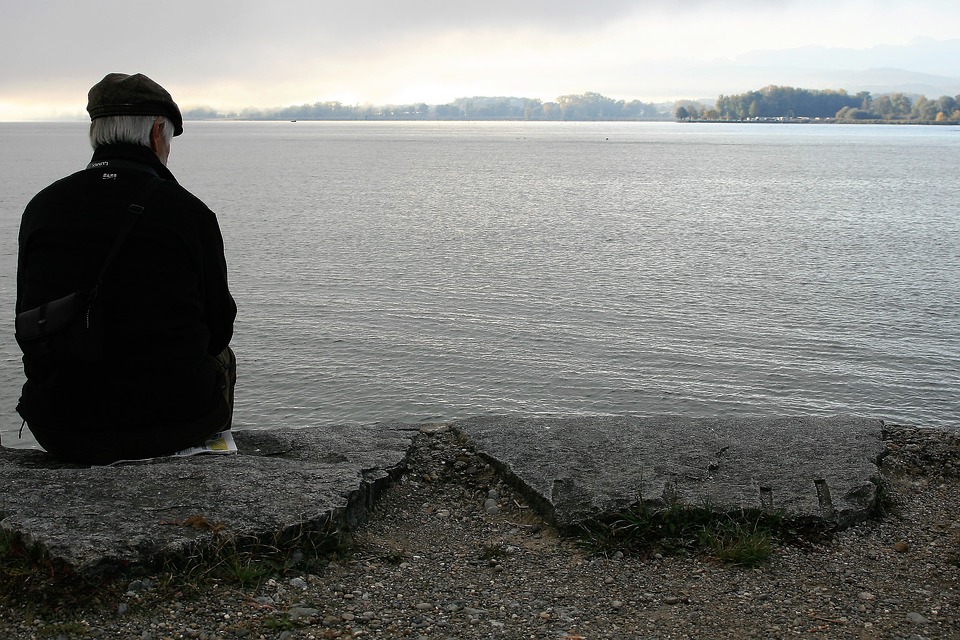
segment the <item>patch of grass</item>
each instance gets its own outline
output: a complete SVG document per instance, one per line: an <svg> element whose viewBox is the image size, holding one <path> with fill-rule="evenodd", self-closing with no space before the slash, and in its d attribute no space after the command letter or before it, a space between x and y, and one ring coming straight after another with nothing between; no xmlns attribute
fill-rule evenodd
<svg viewBox="0 0 960 640"><path fill-rule="evenodd" d="M747 567L756 567L768 561L777 542L800 539L800 535L780 514L755 510L747 510L731 513L718 513L707 507L688 507L672 504L659 508L640 503L611 517L586 522L580 525L580 532L590 547L600 552L621 551L626 553L675 555L687 553L705 553L726 564Z"/></svg>
<svg viewBox="0 0 960 640"><path fill-rule="evenodd" d="M10 555L12 554L14 542L14 538L13 534L5 529L0 529L0 563L5 562Z"/></svg>
<svg viewBox="0 0 960 640"><path fill-rule="evenodd" d="M47 607L80 606L94 605L111 592L113 585L108 582L88 580L72 571L70 567L54 562L42 547L26 542L18 533L0 528L0 600L13 604L23 604L42 611Z"/></svg>
<svg viewBox="0 0 960 640"><path fill-rule="evenodd" d="M242 587L258 587L271 576L279 573L279 568L275 563L260 560L250 554L246 553L230 559L222 564L218 573L230 581Z"/></svg>
<svg viewBox="0 0 960 640"><path fill-rule="evenodd" d="M764 564L772 554L774 546L774 532L760 520L754 521L739 521L735 519L726 519L707 526L701 534L701 546L723 563L748 568L753 568Z"/></svg>
<svg viewBox="0 0 960 640"><path fill-rule="evenodd" d="M302 571L319 572L329 557L344 552L347 547L346 538L332 528L303 526L293 528L269 540L236 534L221 528L215 529L211 539L181 558L166 560L162 568L165 586L202 592L202 586L210 579L245 588L257 587L272 576L281 575L295 567Z"/></svg>
<svg viewBox="0 0 960 640"><path fill-rule="evenodd" d="M898 511L896 500L890 489L889 481L882 477L878 477L873 480L876 486L876 497L874 507L871 515L875 517L883 517L889 515L896 515Z"/></svg>
<svg viewBox="0 0 960 640"><path fill-rule="evenodd" d="M232 533L219 526L204 526L211 536L176 558L166 557L154 564L103 575L89 577L75 573L70 566L54 562L42 548L28 543L17 533L0 528L0 600L29 607L42 619L49 609L112 607L122 596L132 578L149 575L154 583L144 601L162 600L174 594L178 597L201 597L208 592L211 583L220 583L246 589L255 588L272 576L281 575L295 568L299 572L320 573L333 556L344 553L347 548L344 536L331 525L304 523L267 540ZM54 635L69 637L77 631L66 630ZM184 526L195 526L185 521Z"/></svg>
<svg viewBox="0 0 960 640"><path fill-rule="evenodd" d="M287 614L283 614L281 615L271 616L264 619L263 624L265 628L278 632L291 631L296 628L296 624L291 620Z"/></svg>
<svg viewBox="0 0 960 640"><path fill-rule="evenodd" d="M32 575L39 571L55 573L54 568L50 564L45 554L37 547L26 543L17 533L4 529L0 529L0 575L14 580L25 575ZM6 580L0 583L10 581Z"/></svg>

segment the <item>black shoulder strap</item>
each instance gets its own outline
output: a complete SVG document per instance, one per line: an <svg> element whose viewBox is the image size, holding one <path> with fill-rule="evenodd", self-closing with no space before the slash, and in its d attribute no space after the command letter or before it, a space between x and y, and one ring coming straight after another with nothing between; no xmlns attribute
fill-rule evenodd
<svg viewBox="0 0 960 640"><path fill-rule="evenodd" d="M121 229L109 252L100 272L96 283L91 290L87 300L90 304L96 299L99 287L109 267L128 236L139 216L144 210L147 203L158 186L164 181L155 175L151 175L138 194L134 202L128 205L127 210L130 214Z"/></svg>

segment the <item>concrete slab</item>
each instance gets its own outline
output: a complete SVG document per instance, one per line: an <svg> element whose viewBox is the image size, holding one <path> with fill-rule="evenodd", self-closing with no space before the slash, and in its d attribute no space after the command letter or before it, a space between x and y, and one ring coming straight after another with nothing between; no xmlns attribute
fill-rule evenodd
<svg viewBox="0 0 960 640"><path fill-rule="evenodd" d="M240 455L172 458L108 467L84 467L59 464L40 451L0 449L0 527L20 532L27 541L41 544L55 561L66 563L84 574L95 574L176 555L211 540L215 529L267 541L312 530L326 530L354 524L364 518L367 507L390 478L402 472L417 426L379 423L371 426L234 432Z"/></svg>
<svg viewBox="0 0 960 640"><path fill-rule="evenodd" d="M240 455L167 458L135 464L94 468L59 464L42 452L0 448L0 526L44 547L53 559L90 575L177 556L215 542L216 530L269 543L304 532L333 530L358 524L385 485L403 472L419 426L399 424L235 432ZM841 526L865 518L877 500L878 461L884 449L880 421L846 417L824 418L720 419L594 417L556 418L483 417L451 423L492 463L523 487L543 514L565 530L589 518L616 513L637 503L707 505L720 512L759 508L780 510L789 517L822 520Z"/></svg>
<svg viewBox="0 0 960 640"><path fill-rule="evenodd" d="M482 454L527 489L538 508L564 530L588 519L622 511L642 500L650 506L678 503L690 507L708 506L718 512L734 512L743 509L777 510L790 518L820 520L841 527L865 518L876 504L879 460L883 452L882 421L842 416L824 418L798 417L735 419L697 419L669 416L641 418L591 416L571 418L482 417L453 423Z"/></svg>

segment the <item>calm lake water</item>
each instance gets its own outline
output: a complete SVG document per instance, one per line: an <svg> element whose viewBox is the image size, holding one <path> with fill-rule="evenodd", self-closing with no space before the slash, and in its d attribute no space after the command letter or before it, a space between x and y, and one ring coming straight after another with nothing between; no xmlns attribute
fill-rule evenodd
<svg viewBox="0 0 960 640"><path fill-rule="evenodd" d="M185 135L175 140L170 167L184 185L219 213L233 288L240 309L234 345L240 364L236 417L237 428L438 420L497 413L532 415L606 414L716 416L847 413L918 425L960 427L960 127L936 127L615 123L187 123ZM17 227L23 206L44 185L85 165L89 158L85 123L0 126L0 291L8 329L0 335L0 425L6 446L32 446L14 410L23 376L13 332Z"/></svg>

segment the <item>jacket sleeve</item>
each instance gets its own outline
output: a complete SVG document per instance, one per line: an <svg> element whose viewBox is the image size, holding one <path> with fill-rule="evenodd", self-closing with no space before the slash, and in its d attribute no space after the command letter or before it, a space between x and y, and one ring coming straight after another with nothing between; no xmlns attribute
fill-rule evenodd
<svg viewBox="0 0 960 640"><path fill-rule="evenodd" d="M208 352L212 355L218 354L226 348L232 339L234 321L237 314L237 306L229 290L223 239L215 214L208 210L202 225L203 273L203 321L209 329L210 337Z"/></svg>

